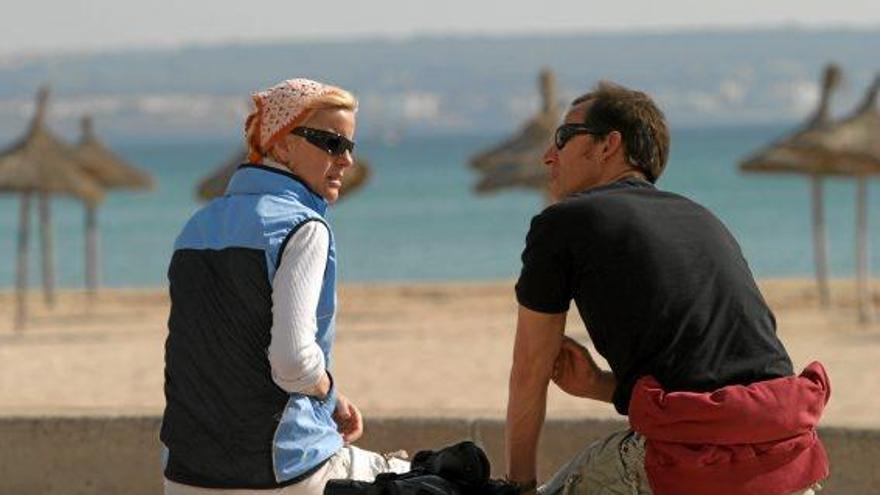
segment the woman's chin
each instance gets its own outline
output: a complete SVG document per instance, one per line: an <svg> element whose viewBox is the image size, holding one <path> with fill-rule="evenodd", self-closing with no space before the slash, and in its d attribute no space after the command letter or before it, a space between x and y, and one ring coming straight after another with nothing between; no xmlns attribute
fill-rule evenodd
<svg viewBox="0 0 880 495"><path fill-rule="evenodd" d="M339 187L328 187L324 189L323 195L324 199L329 203L334 203L338 200L339 196Z"/></svg>

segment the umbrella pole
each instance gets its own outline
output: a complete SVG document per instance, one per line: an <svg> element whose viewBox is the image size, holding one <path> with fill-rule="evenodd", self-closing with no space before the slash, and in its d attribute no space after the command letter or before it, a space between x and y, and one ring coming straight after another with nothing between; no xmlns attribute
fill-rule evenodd
<svg viewBox="0 0 880 495"><path fill-rule="evenodd" d="M86 209L85 227L86 229L86 283L88 297L90 301L94 301L97 295L99 275L98 259L99 243L97 227L97 217L95 205L87 202Z"/></svg>
<svg viewBox="0 0 880 495"><path fill-rule="evenodd" d="M26 325L27 319L27 295L28 277L27 270L28 266L27 259L29 239L30 219L31 192L27 191L22 194L20 206L20 215L17 250L16 289L16 307L14 328L18 331L22 331Z"/></svg>
<svg viewBox="0 0 880 495"><path fill-rule="evenodd" d="M857 298L860 323L869 323L873 318L869 282L869 276L867 222L867 179L861 175L857 180L857 250Z"/></svg>
<svg viewBox="0 0 880 495"><path fill-rule="evenodd" d="M49 197L49 193L45 191L40 191L39 196L39 208L40 230L42 258L42 268L44 296L46 304L50 307L54 306L55 301L54 272L54 262L52 254L53 245L51 226L51 217Z"/></svg>
<svg viewBox="0 0 880 495"><path fill-rule="evenodd" d="M828 276L827 253L827 236L824 215L824 205L822 183L822 178L817 175L813 175L811 179L812 185L812 205L813 227L815 266L819 295L820 304L822 308L828 308L830 303L830 294Z"/></svg>

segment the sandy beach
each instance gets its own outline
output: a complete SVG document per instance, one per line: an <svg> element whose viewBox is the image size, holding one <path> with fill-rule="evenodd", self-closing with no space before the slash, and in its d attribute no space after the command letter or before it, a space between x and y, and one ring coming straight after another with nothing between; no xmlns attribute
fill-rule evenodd
<svg viewBox="0 0 880 495"><path fill-rule="evenodd" d="M352 398L368 416L413 414L425 417L452 416L502 417L504 413L516 308L511 281L482 283L352 284L341 287L337 340L333 368L341 390ZM13 295L9 290L0 293L0 414L80 413L87 410L161 412L164 402L162 390L163 349L169 300L164 289L105 289L92 305L81 291L61 291L56 308L48 311L36 291L30 295L33 314L29 327L19 334L12 330ZM762 280L761 287L777 317L780 334L798 370L813 360L823 361L831 374L834 392L822 424L880 428L880 324L865 326L857 323L853 296L854 282L846 280L833 281L833 308L821 311L810 280ZM612 406L570 397L551 387L548 416L555 417L615 417ZM575 312L569 320L567 333L585 342L586 334Z"/></svg>

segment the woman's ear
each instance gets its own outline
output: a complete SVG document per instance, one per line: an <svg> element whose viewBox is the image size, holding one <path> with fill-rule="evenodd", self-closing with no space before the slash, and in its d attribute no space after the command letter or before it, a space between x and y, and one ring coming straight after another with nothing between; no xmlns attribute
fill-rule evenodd
<svg viewBox="0 0 880 495"><path fill-rule="evenodd" d="M269 156L275 161L284 164L288 163L292 150L290 141L286 138L282 138L275 143L269 151Z"/></svg>

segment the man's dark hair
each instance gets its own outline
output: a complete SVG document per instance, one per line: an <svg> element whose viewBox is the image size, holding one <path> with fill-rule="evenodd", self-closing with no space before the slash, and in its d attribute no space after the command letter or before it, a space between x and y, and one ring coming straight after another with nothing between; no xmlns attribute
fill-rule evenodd
<svg viewBox="0 0 880 495"><path fill-rule="evenodd" d="M664 115L647 94L607 81L601 81L593 90L579 97L572 102L572 106L589 102L584 123L592 127L610 132L616 130L621 134L627 162L647 175L648 181L656 182L664 170L668 157L670 138Z"/></svg>

